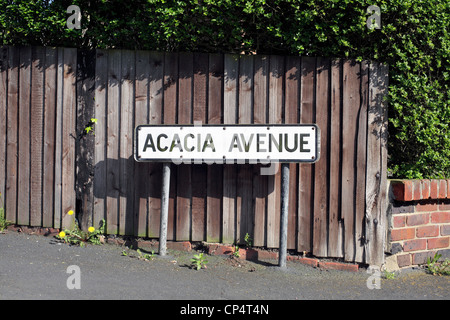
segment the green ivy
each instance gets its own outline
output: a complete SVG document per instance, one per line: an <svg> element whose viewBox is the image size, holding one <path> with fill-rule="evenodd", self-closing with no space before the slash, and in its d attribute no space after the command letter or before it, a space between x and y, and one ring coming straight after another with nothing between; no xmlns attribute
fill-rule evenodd
<svg viewBox="0 0 450 320"><path fill-rule="evenodd" d="M152 50L304 55L375 60L389 64L389 169L391 178L450 178L450 133L448 127L450 120L450 0L382 0L377 2L362 0L137 0L130 1L114 0L33 0L0 0L0 38L3 45L16 45L27 44L36 45L102 48L118 48ZM81 30L69 30L66 26L66 8L72 4L78 5L82 13ZM367 8L375 3L381 10L381 29L367 29L366 22L368 17Z"/></svg>

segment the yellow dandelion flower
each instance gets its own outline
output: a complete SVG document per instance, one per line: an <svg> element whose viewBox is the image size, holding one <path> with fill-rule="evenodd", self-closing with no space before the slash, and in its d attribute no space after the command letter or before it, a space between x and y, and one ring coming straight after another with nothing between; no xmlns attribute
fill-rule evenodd
<svg viewBox="0 0 450 320"><path fill-rule="evenodd" d="M91 226L91 227L88 228L88 231L91 232L91 233L95 231L95 228Z"/></svg>
<svg viewBox="0 0 450 320"><path fill-rule="evenodd" d="M73 210L69 210L67 214L69 215L73 215L74 213L74 211Z"/></svg>
<svg viewBox="0 0 450 320"><path fill-rule="evenodd" d="M59 237L61 238L64 238L66 235L64 231L62 231L59 233Z"/></svg>

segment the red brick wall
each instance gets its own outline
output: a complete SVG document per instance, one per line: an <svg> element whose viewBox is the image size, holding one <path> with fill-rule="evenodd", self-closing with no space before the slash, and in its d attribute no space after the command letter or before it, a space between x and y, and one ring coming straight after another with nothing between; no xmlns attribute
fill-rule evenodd
<svg viewBox="0 0 450 320"><path fill-rule="evenodd" d="M446 180L390 180L391 192L391 207L389 220L388 241L388 249L389 253L396 256L396 260L399 267L406 267L417 265L425 264L428 257L432 257L437 253L442 254L443 258L450 256L450 179Z"/></svg>

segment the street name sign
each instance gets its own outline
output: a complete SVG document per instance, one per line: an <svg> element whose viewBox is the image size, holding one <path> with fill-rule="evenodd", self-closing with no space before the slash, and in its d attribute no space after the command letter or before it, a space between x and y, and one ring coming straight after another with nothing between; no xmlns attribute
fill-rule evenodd
<svg viewBox="0 0 450 320"><path fill-rule="evenodd" d="M271 125L254 124L250 125L138 125L135 130L134 151L135 160L140 162L151 161L180 163L209 164L253 163L292 162L304 162L315 163L320 157L320 129L314 124L288 124Z"/></svg>

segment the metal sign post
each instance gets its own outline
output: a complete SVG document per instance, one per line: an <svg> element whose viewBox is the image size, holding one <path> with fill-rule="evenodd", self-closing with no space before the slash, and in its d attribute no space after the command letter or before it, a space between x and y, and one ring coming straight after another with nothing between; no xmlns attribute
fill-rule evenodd
<svg viewBox="0 0 450 320"><path fill-rule="evenodd" d="M159 253L159 255L164 256L166 255L167 239L168 210L169 206L170 181L171 165L168 161L163 163L162 180L161 205L160 230Z"/></svg>
<svg viewBox="0 0 450 320"><path fill-rule="evenodd" d="M286 268L287 250L287 234L288 216L289 194L289 176L290 172L289 163L281 163L281 205L280 228L280 236L279 259L279 267Z"/></svg>

